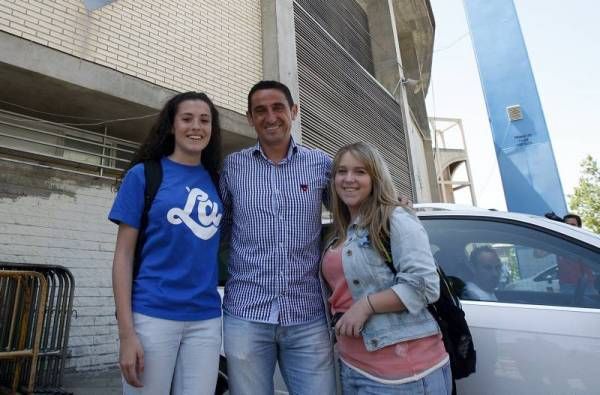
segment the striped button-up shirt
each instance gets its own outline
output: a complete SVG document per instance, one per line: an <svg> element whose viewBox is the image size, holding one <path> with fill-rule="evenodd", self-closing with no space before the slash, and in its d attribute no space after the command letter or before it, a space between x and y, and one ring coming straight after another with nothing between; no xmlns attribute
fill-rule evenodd
<svg viewBox="0 0 600 395"><path fill-rule="evenodd" d="M276 164L267 158L259 145L229 155L225 160L220 180L220 189L225 210L224 227L230 238L229 277L226 285L223 306L227 313L239 318L257 322L278 323L285 326L309 322L324 316L324 310L318 276L320 254L321 206L327 192L331 172L332 160L324 152L296 145L292 139L286 158Z"/></svg>

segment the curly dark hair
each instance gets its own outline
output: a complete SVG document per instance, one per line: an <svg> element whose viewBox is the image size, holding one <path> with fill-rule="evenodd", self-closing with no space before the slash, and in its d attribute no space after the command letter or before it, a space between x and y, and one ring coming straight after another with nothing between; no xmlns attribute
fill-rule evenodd
<svg viewBox="0 0 600 395"><path fill-rule="evenodd" d="M222 159L221 131L218 112L213 103L205 93L191 91L178 94L171 98L164 106L145 140L134 155L132 160L129 165L122 173L121 178L123 178L126 172L132 167L138 163L153 159L158 160L173 153L175 144L174 136L172 132L174 119L180 104L185 101L190 100L199 100L205 102L209 107L211 114L211 136L208 144L202 152L201 158L201 162L204 167L209 173L214 183L218 185L218 172L220 168Z"/></svg>

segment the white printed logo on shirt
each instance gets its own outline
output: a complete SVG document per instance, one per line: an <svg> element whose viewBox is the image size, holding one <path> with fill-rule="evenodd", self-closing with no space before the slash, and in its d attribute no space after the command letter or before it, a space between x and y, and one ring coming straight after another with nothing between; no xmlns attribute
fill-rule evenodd
<svg viewBox="0 0 600 395"><path fill-rule="evenodd" d="M218 204L209 200L207 193L197 188L192 189L185 187L189 194L184 208L173 208L168 211L167 216L168 221L175 225L183 223L199 238L204 240L208 240L217 232L222 216L219 212ZM198 201L198 223L190 216L197 201Z"/></svg>

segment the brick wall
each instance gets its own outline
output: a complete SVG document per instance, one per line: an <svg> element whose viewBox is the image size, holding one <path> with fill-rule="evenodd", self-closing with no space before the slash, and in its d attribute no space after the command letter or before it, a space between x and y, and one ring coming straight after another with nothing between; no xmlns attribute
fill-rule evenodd
<svg viewBox="0 0 600 395"><path fill-rule="evenodd" d="M117 70L161 86L179 91L192 90L206 91L218 105L245 114L247 90L262 77L262 60L260 0L118 0L94 12L88 12L80 0L1 0L0 5L0 29L12 34Z"/></svg>
<svg viewBox="0 0 600 395"><path fill-rule="evenodd" d="M80 0L0 0L0 30L170 89L206 91L219 106L241 113L245 112L247 91L262 75L262 62L260 0L118 0L94 12L88 12ZM114 366L118 357L118 338L112 294L111 270L117 228L105 218L115 196L111 182L86 176L10 162L0 159L0 260L5 262L65 265L73 274L76 282L74 307L69 344L68 369L86 370Z"/></svg>
<svg viewBox="0 0 600 395"><path fill-rule="evenodd" d="M88 176L82 176L0 160L0 261L18 263L57 264L67 267L74 275L76 286L74 304L75 313L72 318L67 368L83 370L116 364L118 353L118 333L114 316L114 306L111 284L111 271L117 227L107 221L106 216L114 198L113 183L105 180L96 180Z"/></svg>

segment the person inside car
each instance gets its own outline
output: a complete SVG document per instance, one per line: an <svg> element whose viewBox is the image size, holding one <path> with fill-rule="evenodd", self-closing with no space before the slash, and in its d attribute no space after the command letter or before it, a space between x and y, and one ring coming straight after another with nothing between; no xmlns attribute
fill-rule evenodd
<svg viewBox="0 0 600 395"><path fill-rule="evenodd" d="M476 247L471 253L470 261L473 272L473 280L467 282L462 295L464 299L472 300L491 301L498 301L494 291L500 283L502 272L502 264L495 250L489 246Z"/></svg>

